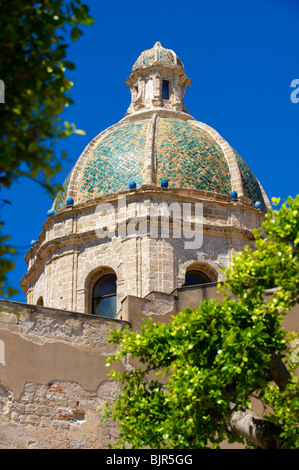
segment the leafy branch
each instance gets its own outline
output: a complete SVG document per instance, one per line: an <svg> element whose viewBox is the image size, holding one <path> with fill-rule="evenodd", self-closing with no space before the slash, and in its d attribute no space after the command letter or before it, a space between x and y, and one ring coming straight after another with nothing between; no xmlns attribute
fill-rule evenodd
<svg viewBox="0 0 299 470"><path fill-rule="evenodd" d="M113 446L123 446L161 448L217 448L225 439L229 442L243 442L249 446L267 448L299 448L299 433L298 429L299 407L298 377L291 376L296 366L283 362L293 356L288 341L295 337L287 333L283 326L284 315L299 302L298 242L299 238L299 195L296 199L289 198L278 210L269 212L261 229L254 232L255 249L248 248L234 257L232 265L226 272L226 280L219 290L223 295L222 300L205 300L195 309L188 309L175 315L168 324L154 323L149 319L139 331L119 330L111 332L110 343L118 346L116 353L106 362L109 366L126 358L131 366L118 373L112 370L111 379L123 383L122 392L114 403L105 405L103 420L111 417L119 422L119 439ZM251 411L251 399L253 395L260 399L266 411L263 418Z"/></svg>
<svg viewBox="0 0 299 470"><path fill-rule="evenodd" d="M89 8L79 0L39 0L35 2L25 2L18 0L7 2L0 0L0 79L5 83L5 103L1 103L0 124L1 137L0 142L0 187L10 188L13 182L22 177L30 178L39 183L53 198L60 187L52 184L53 177L62 169L62 164L67 155L64 151L57 156L55 150L58 141L75 133L81 134L84 132L68 122L62 123L60 115L73 101L69 95L74 83L66 75L67 70L73 70L76 66L67 57L68 37L76 42L82 34L81 26L93 25L94 20L89 14ZM5 289L6 273L12 269L13 262L5 256L5 252L12 255L16 252L5 245L2 251L0 267L0 294L5 295L12 291Z"/></svg>

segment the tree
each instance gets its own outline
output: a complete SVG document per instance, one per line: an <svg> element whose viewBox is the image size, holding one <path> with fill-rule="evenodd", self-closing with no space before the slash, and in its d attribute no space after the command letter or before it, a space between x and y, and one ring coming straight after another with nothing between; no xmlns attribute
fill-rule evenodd
<svg viewBox="0 0 299 470"><path fill-rule="evenodd" d="M10 238L10 237L2 233L3 222L0 222L0 295L9 296L14 295L17 291L13 288L7 285L7 280L6 276L8 272L12 271L14 268L14 263L11 257L16 253L16 249L10 246L6 243Z"/></svg>
<svg viewBox="0 0 299 470"><path fill-rule="evenodd" d="M52 180L56 173L62 169L62 161L66 155L64 151L59 157L55 153L55 146L58 140L71 134L84 132L67 122L62 124L60 115L66 107L73 103L69 93L73 85L66 75L66 69L74 69L74 64L66 59L66 36L70 34L72 41L77 41L82 32L80 26L90 25L95 21L90 17L88 7L79 0L44 0L24 2L20 0L0 1L0 78L5 88L5 103L1 98L0 109L0 131L1 135L0 146L0 187L10 188L13 181L23 177L31 178L40 184L53 196L60 187L52 184ZM12 261L5 257L0 259L0 294L8 295L14 291L5 288L6 272L14 267ZM0 257L14 252L13 248L2 244L3 239L1 239Z"/></svg>
<svg viewBox="0 0 299 470"><path fill-rule="evenodd" d="M118 346L117 352L106 362L110 366L115 361L122 362L127 366L120 372L110 371L111 380L122 381L122 393L112 405L106 404L103 420L111 417L119 422L119 439L115 446L123 446L127 443L135 448L148 446L152 448L195 448L218 447L226 438L230 442L242 442L251 447L274 448L299 448L298 418L299 410L298 377L291 377L297 365L298 341L292 332L289 336L283 326L284 315L298 302L299 282L298 258L299 252L299 195L296 199L289 198L279 210L269 211L261 229L254 232L255 249L246 248L233 259L232 267L226 270L226 281L219 288L223 295L223 300L206 300L196 309L189 309L176 315L168 324L153 322L151 317L139 331L121 330L112 330L109 342ZM265 408L265 414L261 417L251 411L252 396L261 401Z"/></svg>

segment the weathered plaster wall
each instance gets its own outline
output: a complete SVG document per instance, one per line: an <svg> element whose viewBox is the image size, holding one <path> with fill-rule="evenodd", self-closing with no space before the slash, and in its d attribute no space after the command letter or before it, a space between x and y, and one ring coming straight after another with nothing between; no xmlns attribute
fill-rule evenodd
<svg viewBox="0 0 299 470"><path fill-rule="evenodd" d="M119 392L118 384L108 381L106 359L114 351L106 341L111 328L124 328L125 322L87 315L83 315L51 309L4 301L0 301L0 341L5 345L0 364L0 448L104 448L116 435L114 423L108 422L101 424L98 410L103 407L107 400L113 400Z"/></svg>
<svg viewBox="0 0 299 470"><path fill-rule="evenodd" d="M27 449L31 448L46 449L105 448L117 438L117 430L112 420L101 423L101 416L98 411L106 402L115 400L120 391L119 385L108 379L109 370L106 366L106 359L113 354L114 349L107 341L111 329L124 327L129 324L133 330L144 324L142 320L152 315L155 321L168 322L173 315L187 307L196 307L206 298L215 298L217 294L216 283L197 287L187 287L178 289L169 294L153 291L144 298L136 296L128 296L123 300L121 315L124 320L118 320L0 300L0 449ZM287 315L285 326L288 331L299 331L299 305ZM126 367L126 364L114 365L114 369Z"/></svg>

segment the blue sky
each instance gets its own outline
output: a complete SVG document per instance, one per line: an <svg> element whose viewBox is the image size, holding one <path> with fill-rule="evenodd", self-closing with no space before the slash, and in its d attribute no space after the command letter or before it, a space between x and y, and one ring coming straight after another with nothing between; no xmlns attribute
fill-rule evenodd
<svg viewBox="0 0 299 470"><path fill-rule="evenodd" d="M291 82L299 77L298 49L299 39L299 0L203 1L199 0L160 2L149 2L84 0L90 6L90 13L96 20L94 25L84 28L84 34L77 43L70 43L68 59L76 63L76 70L68 72L68 77L75 82L71 95L75 102L62 117L86 132L85 136L76 135L63 140L57 147L57 152L67 151L68 159L65 163L65 171L57 175L56 182L61 184L87 144L104 129L122 119L130 103L130 92L125 83L135 61L143 50L153 47L156 41L160 41L163 46L174 50L183 62L187 76L191 79L191 86L187 90L185 97L186 106L192 116L216 129L243 157L261 182L269 197L280 197L284 201L290 195L294 197L298 194L299 118L299 104L291 101ZM2 195L13 203L1 210L1 218L5 220L5 231L13 237L11 241L18 249L15 270L8 276L12 286L19 287L19 281L26 271L25 254L30 248L30 241L38 237L53 201L35 182L23 180L13 185L10 191L2 191ZM25 303L25 295L21 292L11 299Z"/></svg>

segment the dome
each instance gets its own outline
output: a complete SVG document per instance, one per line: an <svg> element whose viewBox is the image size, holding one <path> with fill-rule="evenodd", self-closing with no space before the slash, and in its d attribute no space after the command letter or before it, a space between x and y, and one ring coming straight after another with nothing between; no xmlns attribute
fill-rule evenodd
<svg viewBox="0 0 299 470"><path fill-rule="evenodd" d="M120 318L131 314L123 302L131 296L147 301L153 293L158 293L154 301L168 316L173 310L173 301L169 296L185 284L187 272L200 271L211 283L223 280L225 269L231 265L234 254L253 244L253 230L260 226L270 205L266 195L255 175L240 154L213 128L191 116L184 105L184 93L191 83L172 51L173 65L169 64L164 56L160 54L162 46L157 43L155 47L155 57L149 66L139 64L148 53L141 54L137 67L126 80L131 92L131 103L122 119L98 134L86 147L69 173L47 216L41 233L26 255L28 271L20 282L30 304L36 304L42 296L45 306L88 314L95 313L98 298L94 296L94 288L100 277L113 274L117 290L112 300L114 312ZM147 306L134 302L133 312L140 309L147 315ZM160 302L160 293L167 294L167 301Z"/></svg>
<svg viewBox="0 0 299 470"><path fill-rule="evenodd" d="M183 120L169 115L165 112L155 119L150 116L131 121L125 119L111 129L101 134L90 144L82 155L79 165L80 171L75 167L67 177L54 205L56 211L66 204L67 197L73 196L75 203L80 203L113 193L128 191L130 182L135 181L137 188L145 184L153 184L158 187L163 179L168 181L168 189L201 190L229 196L231 192L237 188L238 196L242 195L249 199L253 205L259 200L262 204L262 209L265 210L267 205L266 197L257 179L243 158L222 139L214 130L203 124L191 119ZM154 169L154 176L151 181L145 180L149 148L153 139L155 144L151 157Z"/></svg>
<svg viewBox="0 0 299 470"><path fill-rule="evenodd" d="M271 207L268 199L259 182L245 161L214 129L190 116L184 105L184 94L191 81L186 76L181 61L171 49L165 49L158 41L153 48L142 52L133 67L131 75L126 82L131 92L131 103L124 118L116 124L105 130L91 141L66 179L53 207L55 212L65 205L68 198L72 198L74 204L79 204L111 194L117 194L131 189L129 185L133 182L137 190L144 187L160 188L161 181L167 181L167 191L203 191L229 197L231 193L236 193L235 201L242 196L243 202L259 208L264 212Z"/></svg>
<svg viewBox="0 0 299 470"><path fill-rule="evenodd" d="M133 66L133 71L137 70L137 69L151 66L155 64L161 64L173 66L180 66L183 70L183 65L181 61L173 50L162 47L161 42L156 42L153 48L143 51L140 55L136 61Z"/></svg>

